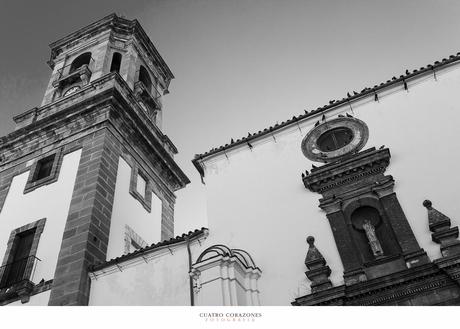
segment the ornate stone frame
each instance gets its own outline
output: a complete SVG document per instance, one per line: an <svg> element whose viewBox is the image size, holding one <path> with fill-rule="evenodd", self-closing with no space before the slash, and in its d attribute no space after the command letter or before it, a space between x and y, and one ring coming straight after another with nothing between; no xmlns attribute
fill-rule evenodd
<svg viewBox="0 0 460 329"><path fill-rule="evenodd" d="M151 212L152 198L152 190L151 181L146 173L140 168L134 164L131 171L130 188L130 194L141 203L144 208L150 213ZM146 187L145 194L143 197L137 190L137 185L138 175L142 176L146 182Z"/></svg>
<svg viewBox="0 0 460 329"><path fill-rule="evenodd" d="M147 243L128 225L125 225L125 229L124 242L125 242L124 247L124 254L127 254L131 252L130 247L131 245L131 241L133 241L137 244L142 248L146 247Z"/></svg>
<svg viewBox="0 0 460 329"><path fill-rule="evenodd" d="M320 162L329 162L350 153L355 153L361 150L367 142L369 135L368 127L364 122L355 118L338 117L327 121L311 130L302 140L301 147L304 156L313 161ZM333 151L328 152L320 150L317 145L318 138L325 133L325 132L340 127L344 127L350 129L353 134L353 139L348 145Z"/></svg>
<svg viewBox="0 0 460 329"><path fill-rule="evenodd" d="M4 266L10 263L14 254L14 243L16 239L16 236L24 232L35 228L35 231L32 246L28 257L36 255L38 247L39 240L44 228L46 222L46 218L41 219L36 221L25 225L14 230L10 234L7 244L7 246L0 271L0 278L4 277L3 276ZM30 280L35 262L35 260L28 262L26 266L25 273L24 277Z"/></svg>
<svg viewBox="0 0 460 329"><path fill-rule="evenodd" d="M27 182L25 186L24 193L25 194L45 185L51 184L57 181L59 177L60 168L62 164L63 156L62 148L58 148L53 152L49 152L36 159L33 164L30 168L29 176ZM33 180L36 174L37 166L40 160L41 160L54 154L55 156L50 175L39 180Z"/></svg>
<svg viewBox="0 0 460 329"><path fill-rule="evenodd" d="M335 242L344 267L344 278L346 285L387 275L414 266L426 264L428 260L426 253L420 247L406 218L393 189L394 181L392 176L383 174L390 163L390 151L384 147L378 150L372 148L338 161L313 169L310 174L304 175L302 179L306 188L314 192L320 193L323 197L320 201L319 207L325 211L333 232ZM378 211L381 218L385 234L385 241L392 241L392 247L389 251L388 256L373 260L365 260L355 251L359 250L352 225L350 216L354 210L362 206L369 206L374 208Z"/></svg>

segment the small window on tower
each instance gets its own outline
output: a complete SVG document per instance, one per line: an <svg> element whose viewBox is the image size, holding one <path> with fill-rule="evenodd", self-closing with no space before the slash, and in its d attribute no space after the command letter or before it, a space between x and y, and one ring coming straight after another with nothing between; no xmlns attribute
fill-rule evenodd
<svg viewBox="0 0 460 329"><path fill-rule="evenodd" d="M49 177L51 175L52 169L56 155L57 154L53 154L51 155L38 161L36 167L33 182Z"/></svg>
<svg viewBox="0 0 460 329"><path fill-rule="evenodd" d="M137 192L144 198L145 198L146 192L146 185L147 187L146 181L142 175L140 174L138 174L137 181Z"/></svg>
<svg viewBox="0 0 460 329"><path fill-rule="evenodd" d="M62 149L58 149L55 153L47 155L39 159L31 166L29 176L23 193L27 193L36 189L42 186L50 184L56 182L58 179L61 163L62 165Z"/></svg>
<svg viewBox="0 0 460 329"><path fill-rule="evenodd" d="M136 165L134 165L131 172L131 179L129 189L130 194L141 203L144 208L149 212L151 212L152 198L152 190L151 183L146 172L145 172L140 168Z"/></svg>

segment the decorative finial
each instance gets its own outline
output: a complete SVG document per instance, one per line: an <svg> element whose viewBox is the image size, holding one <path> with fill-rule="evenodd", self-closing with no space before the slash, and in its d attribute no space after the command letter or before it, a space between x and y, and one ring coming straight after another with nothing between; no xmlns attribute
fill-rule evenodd
<svg viewBox="0 0 460 329"><path fill-rule="evenodd" d="M423 203L423 207L427 208L429 225L431 231L434 232L445 229L450 227L451 223L450 218L445 215L434 208L432 206L432 202L429 200L425 200Z"/></svg>
<svg viewBox="0 0 460 329"><path fill-rule="evenodd" d="M432 202L428 200L423 201L423 206L427 208L428 214L428 218L429 228L432 233L432 240L436 243L440 244L441 253L443 257L450 256L456 254L460 254L460 241L457 239L459 235L459 231L457 226L451 227L451 222L450 218L442 213L436 209L432 207Z"/></svg>
<svg viewBox="0 0 460 329"><path fill-rule="evenodd" d="M315 240L313 236L308 236L306 240L309 246L309 248L305 260L305 264L308 269L305 273L307 277L311 282L312 293L319 291L328 289L332 287L332 283L329 279L331 272L330 267L326 265L326 261L314 244Z"/></svg>
<svg viewBox="0 0 460 329"><path fill-rule="evenodd" d="M423 202L423 206L427 208L429 211L432 207L432 202L429 200L424 200Z"/></svg>

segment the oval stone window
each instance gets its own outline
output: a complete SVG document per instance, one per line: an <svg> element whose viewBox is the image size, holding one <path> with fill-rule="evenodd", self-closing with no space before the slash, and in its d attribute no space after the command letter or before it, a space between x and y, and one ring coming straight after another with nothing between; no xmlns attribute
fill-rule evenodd
<svg viewBox="0 0 460 329"><path fill-rule="evenodd" d="M313 127L302 140L301 147L303 153L309 160L327 163L345 156L349 154L356 153L362 149L366 143L369 135L367 125L361 120L351 117L343 117L334 118Z"/></svg>
<svg viewBox="0 0 460 329"><path fill-rule="evenodd" d="M317 139L317 145L320 150L324 152L329 152L337 150L349 144L353 139L353 134L352 130L346 127L339 127L332 129L325 132Z"/></svg>

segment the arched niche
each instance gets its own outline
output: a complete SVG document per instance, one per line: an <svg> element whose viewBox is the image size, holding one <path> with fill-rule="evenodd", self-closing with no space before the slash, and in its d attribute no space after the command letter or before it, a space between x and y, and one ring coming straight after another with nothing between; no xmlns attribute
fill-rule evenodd
<svg viewBox="0 0 460 329"><path fill-rule="evenodd" d="M359 252L362 263L365 264L386 256L392 256L400 254L401 250L398 244L394 233L386 215L378 199L371 197L364 197L351 202L344 210L345 217L347 218L349 230L356 248ZM371 224L378 242L383 252L382 254L377 255L371 245L371 241L366 233L364 226L365 220Z"/></svg>

